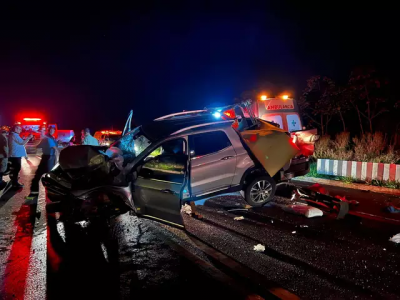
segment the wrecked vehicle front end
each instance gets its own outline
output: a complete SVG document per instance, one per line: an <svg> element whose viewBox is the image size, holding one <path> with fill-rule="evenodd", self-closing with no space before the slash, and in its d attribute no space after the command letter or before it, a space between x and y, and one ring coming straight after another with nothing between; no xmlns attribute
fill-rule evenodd
<svg viewBox="0 0 400 300"><path fill-rule="evenodd" d="M48 173L41 179L46 189L48 198L50 202L47 206L48 211L53 212L61 212L64 219L68 219L76 222L98 218L107 218L115 216L134 208L131 193L129 176L119 169L113 158L111 158L104 154L101 148L89 146L75 146L66 148L61 152L58 164Z"/></svg>

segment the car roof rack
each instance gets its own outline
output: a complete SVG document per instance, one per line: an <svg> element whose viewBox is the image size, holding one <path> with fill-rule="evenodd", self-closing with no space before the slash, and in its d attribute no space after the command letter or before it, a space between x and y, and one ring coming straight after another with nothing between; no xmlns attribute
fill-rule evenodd
<svg viewBox="0 0 400 300"><path fill-rule="evenodd" d="M174 135L187 131L193 129L207 126L218 125L226 123L226 124L235 122L233 121L235 120L227 120L223 121L211 122L200 124L195 125L183 128L177 131L172 133L171 136Z"/></svg>
<svg viewBox="0 0 400 300"><path fill-rule="evenodd" d="M171 119L175 117L190 116L194 116L198 115L202 113L207 113L210 111L206 110L196 110L192 111L185 111L177 113L175 113L167 115L154 119L154 121L159 121L164 120Z"/></svg>

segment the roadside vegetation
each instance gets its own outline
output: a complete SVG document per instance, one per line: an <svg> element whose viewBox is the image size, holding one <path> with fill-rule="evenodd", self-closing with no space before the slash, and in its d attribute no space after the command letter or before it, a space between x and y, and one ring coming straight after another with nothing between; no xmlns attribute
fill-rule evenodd
<svg viewBox="0 0 400 300"><path fill-rule="evenodd" d="M349 132L343 132L336 135L334 139L329 136L324 136L315 144L314 159L326 159L350 161L372 162L377 163L400 164L400 153L394 150L392 145L387 145L385 137L381 132L369 133L365 133L358 137L351 138ZM384 181L380 180L362 181L354 178L319 174L317 172L317 163L313 162L310 167L310 172L305 177L310 177L327 179L341 181L345 183L361 183L376 186L398 189L400 188L400 182L394 181Z"/></svg>
<svg viewBox="0 0 400 300"><path fill-rule="evenodd" d="M380 132L362 134L351 139L349 132L343 132L336 135L334 139L329 136L324 136L316 143L314 156L315 158L326 159L367 162L384 163L393 164L400 163L400 153L394 149L394 146L388 144L384 135Z"/></svg>

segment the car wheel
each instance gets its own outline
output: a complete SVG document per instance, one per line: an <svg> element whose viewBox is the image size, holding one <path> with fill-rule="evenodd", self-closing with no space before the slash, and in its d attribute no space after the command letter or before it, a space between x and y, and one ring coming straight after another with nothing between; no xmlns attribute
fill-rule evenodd
<svg viewBox="0 0 400 300"><path fill-rule="evenodd" d="M250 205L256 207L260 207L271 201L275 194L276 187L276 183L271 177L267 176L260 176L253 180L247 187L245 193L245 201Z"/></svg>

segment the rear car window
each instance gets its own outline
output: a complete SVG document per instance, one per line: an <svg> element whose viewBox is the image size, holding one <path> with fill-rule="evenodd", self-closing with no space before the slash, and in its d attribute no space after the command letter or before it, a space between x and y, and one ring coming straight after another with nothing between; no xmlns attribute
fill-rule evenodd
<svg viewBox="0 0 400 300"><path fill-rule="evenodd" d="M215 153L232 145L231 144L230 141L226 135L223 131L216 131L214 132L210 132L199 134L189 136L189 141L190 153L192 157L202 156L210 154Z"/></svg>

